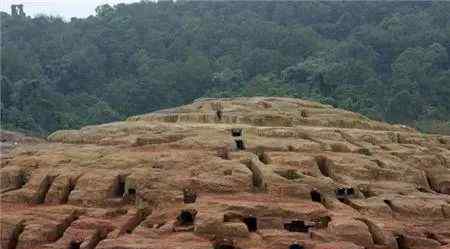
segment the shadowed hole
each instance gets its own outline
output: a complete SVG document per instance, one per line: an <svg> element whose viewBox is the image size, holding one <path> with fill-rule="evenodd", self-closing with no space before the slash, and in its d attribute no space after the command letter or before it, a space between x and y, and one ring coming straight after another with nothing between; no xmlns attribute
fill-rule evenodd
<svg viewBox="0 0 450 249"><path fill-rule="evenodd" d="M392 202L389 200L383 200L384 203L391 207L392 207Z"/></svg>
<svg viewBox="0 0 450 249"><path fill-rule="evenodd" d="M289 152L293 152L297 150L296 149L293 145L288 145L288 150Z"/></svg>
<svg viewBox="0 0 450 249"><path fill-rule="evenodd" d="M398 247L398 249L410 249L407 245L405 237L402 235L400 235L395 237Z"/></svg>
<svg viewBox="0 0 450 249"><path fill-rule="evenodd" d="M242 136L242 129L235 128L237 129L233 129L232 128L231 133L233 137L238 137Z"/></svg>
<svg viewBox="0 0 450 249"><path fill-rule="evenodd" d="M76 186L74 181L69 181L69 183L68 187L61 200L61 204L63 204L67 203L71 192L75 189L75 185Z"/></svg>
<svg viewBox="0 0 450 249"><path fill-rule="evenodd" d="M195 210L182 210L178 217L177 218L178 221L181 226L189 226L194 224L195 217L197 213L197 211Z"/></svg>
<svg viewBox="0 0 450 249"><path fill-rule="evenodd" d="M336 191L336 195L339 196L345 196L346 193L345 188L338 188Z"/></svg>
<svg viewBox="0 0 450 249"><path fill-rule="evenodd" d="M304 110L301 110L301 117L305 118L309 117L308 113Z"/></svg>
<svg viewBox="0 0 450 249"><path fill-rule="evenodd" d="M289 249L304 249L304 247L303 246L298 244L299 243L293 243L295 244L291 244L289 247Z"/></svg>
<svg viewBox="0 0 450 249"><path fill-rule="evenodd" d="M223 114L222 110L216 110L216 116L219 121L223 120L222 119Z"/></svg>
<svg viewBox="0 0 450 249"><path fill-rule="evenodd" d="M394 208L393 204L391 200L383 200L384 203L393 211L395 211Z"/></svg>
<svg viewBox="0 0 450 249"><path fill-rule="evenodd" d="M250 233L251 232L256 232L257 230L257 218L252 216L247 217L243 218L243 220L242 220L246 225Z"/></svg>
<svg viewBox="0 0 450 249"><path fill-rule="evenodd" d="M128 191L128 195L133 196L137 195L136 194L136 189L132 188L129 188Z"/></svg>
<svg viewBox="0 0 450 249"><path fill-rule="evenodd" d="M311 200L314 202L320 202L321 204L322 200L322 197L319 191L315 190L313 190L310 192L311 198Z"/></svg>
<svg viewBox="0 0 450 249"><path fill-rule="evenodd" d="M136 200L136 196L137 190L134 188L128 188L125 192L125 194L123 196L124 199L129 202L132 202Z"/></svg>
<svg viewBox="0 0 450 249"><path fill-rule="evenodd" d="M19 188L23 187L27 182L27 180L26 176L22 173L18 176L18 182Z"/></svg>
<svg viewBox="0 0 450 249"><path fill-rule="evenodd" d="M312 226L305 224L306 223L302 220L294 220L289 223L285 223L284 226L285 229L291 232L297 232L306 233L310 230L308 229Z"/></svg>
<svg viewBox="0 0 450 249"><path fill-rule="evenodd" d="M347 188L346 190L346 194L350 196L355 194L354 188Z"/></svg>
<svg viewBox="0 0 450 249"><path fill-rule="evenodd" d="M118 177L117 181L118 181L116 188L114 192L114 196L117 197L123 197L125 193L125 181L122 181L124 180L120 178L122 177Z"/></svg>
<svg viewBox="0 0 450 249"><path fill-rule="evenodd" d="M235 139L236 147L238 150L245 150L245 145L243 141L244 140L238 139L236 141Z"/></svg>
<svg viewBox="0 0 450 249"><path fill-rule="evenodd" d="M343 199L347 199L351 197L355 194L355 192L354 188L337 188L335 192L336 193L336 197L340 200Z"/></svg>
<svg viewBox="0 0 450 249"><path fill-rule="evenodd" d="M69 249L80 249L80 247L82 243L82 242L71 241L69 245Z"/></svg>

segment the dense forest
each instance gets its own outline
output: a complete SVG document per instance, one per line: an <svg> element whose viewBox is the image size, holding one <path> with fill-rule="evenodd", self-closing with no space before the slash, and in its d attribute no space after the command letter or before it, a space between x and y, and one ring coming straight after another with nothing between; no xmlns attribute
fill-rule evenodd
<svg viewBox="0 0 450 249"><path fill-rule="evenodd" d="M67 20L57 17L46 16L30 17L1 13L1 128L27 131L43 135L58 129L78 128L84 125L119 120L131 115L183 104L200 97L253 96L290 96L321 101L339 107L362 113L370 118L415 126L424 131L450 133L450 2L405 1L355 2L351 1L307 2L261 2L247 1L239 2L144 1L133 4L105 5L97 7L95 16Z"/></svg>

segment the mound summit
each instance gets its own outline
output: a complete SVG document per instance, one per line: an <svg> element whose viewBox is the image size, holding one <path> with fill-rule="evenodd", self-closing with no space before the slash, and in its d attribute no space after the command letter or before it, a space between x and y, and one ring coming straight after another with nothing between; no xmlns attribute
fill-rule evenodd
<svg viewBox="0 0 450 249"><path fill-rule="evenodd" d="M187 105L129 118L125 121L54 132L46 140L22 139L9 145L2 155L1 168L1 248L20 249L234 249L450 249L450 136L422 134L411 128L374 121L355 113L314 102L290 98L256 98L201 99Z"/></svg>

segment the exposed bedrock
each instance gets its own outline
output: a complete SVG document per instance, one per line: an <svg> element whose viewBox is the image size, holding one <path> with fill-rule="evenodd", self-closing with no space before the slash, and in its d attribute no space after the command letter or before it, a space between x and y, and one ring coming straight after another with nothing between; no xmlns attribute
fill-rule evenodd
<svg viewBox="0 0 450 249"><path fill-rule="evenodd" d="M447 249L450 242L450 136L423 134L406 126L389 124L372 120L359 114L318 103L299 99L271 97L201 99L187 105L132 117L124 121L83 127L78 130L57 131L44 140L24 140L2 152L0 172L1 224L1 248L32 249L164 249L168 248L185 249Z"/></svg>

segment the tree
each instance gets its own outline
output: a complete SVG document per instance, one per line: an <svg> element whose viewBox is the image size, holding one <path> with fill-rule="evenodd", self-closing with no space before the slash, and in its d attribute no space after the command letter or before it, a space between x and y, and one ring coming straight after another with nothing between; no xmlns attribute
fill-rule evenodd
<svg viewBox="0 0 450 249"><path fill-rule="evenodd" d="M450 66L448 45L450 41L449 2L248 2L142 1L134 4L103 5L96 8L96 14L87 18L73 18L69 21L50 16L25 17L17 18L1 11L2 45L1 49L2 79L1 91L2 127L30 130L45 135L57 129L68 129L90 124L122 119L127 116L182 104L203 96L282 95L313 99L362 113L378 119L415 125L430 120L446 124L450 116ZM408 109L401 112L399 106Z"/></svg>
<svg viewBox="0 0 450 249"><path fill-rule="evenodd" d="M417 119L424 109L422 109L423 105L418 101L418 97L413 95L406 90L402 90L390 99L387 112L387 115L390 120L394 122L398 122L409 121Z"/></svg>
<svg viewBox="0 0 450 249"><path fill-rule="evenodd" d="M114 8L112 7L108 4L103 4L105 5L101 5L95 8L96 16L104 18L110 16L114 14Z"/></svg>

